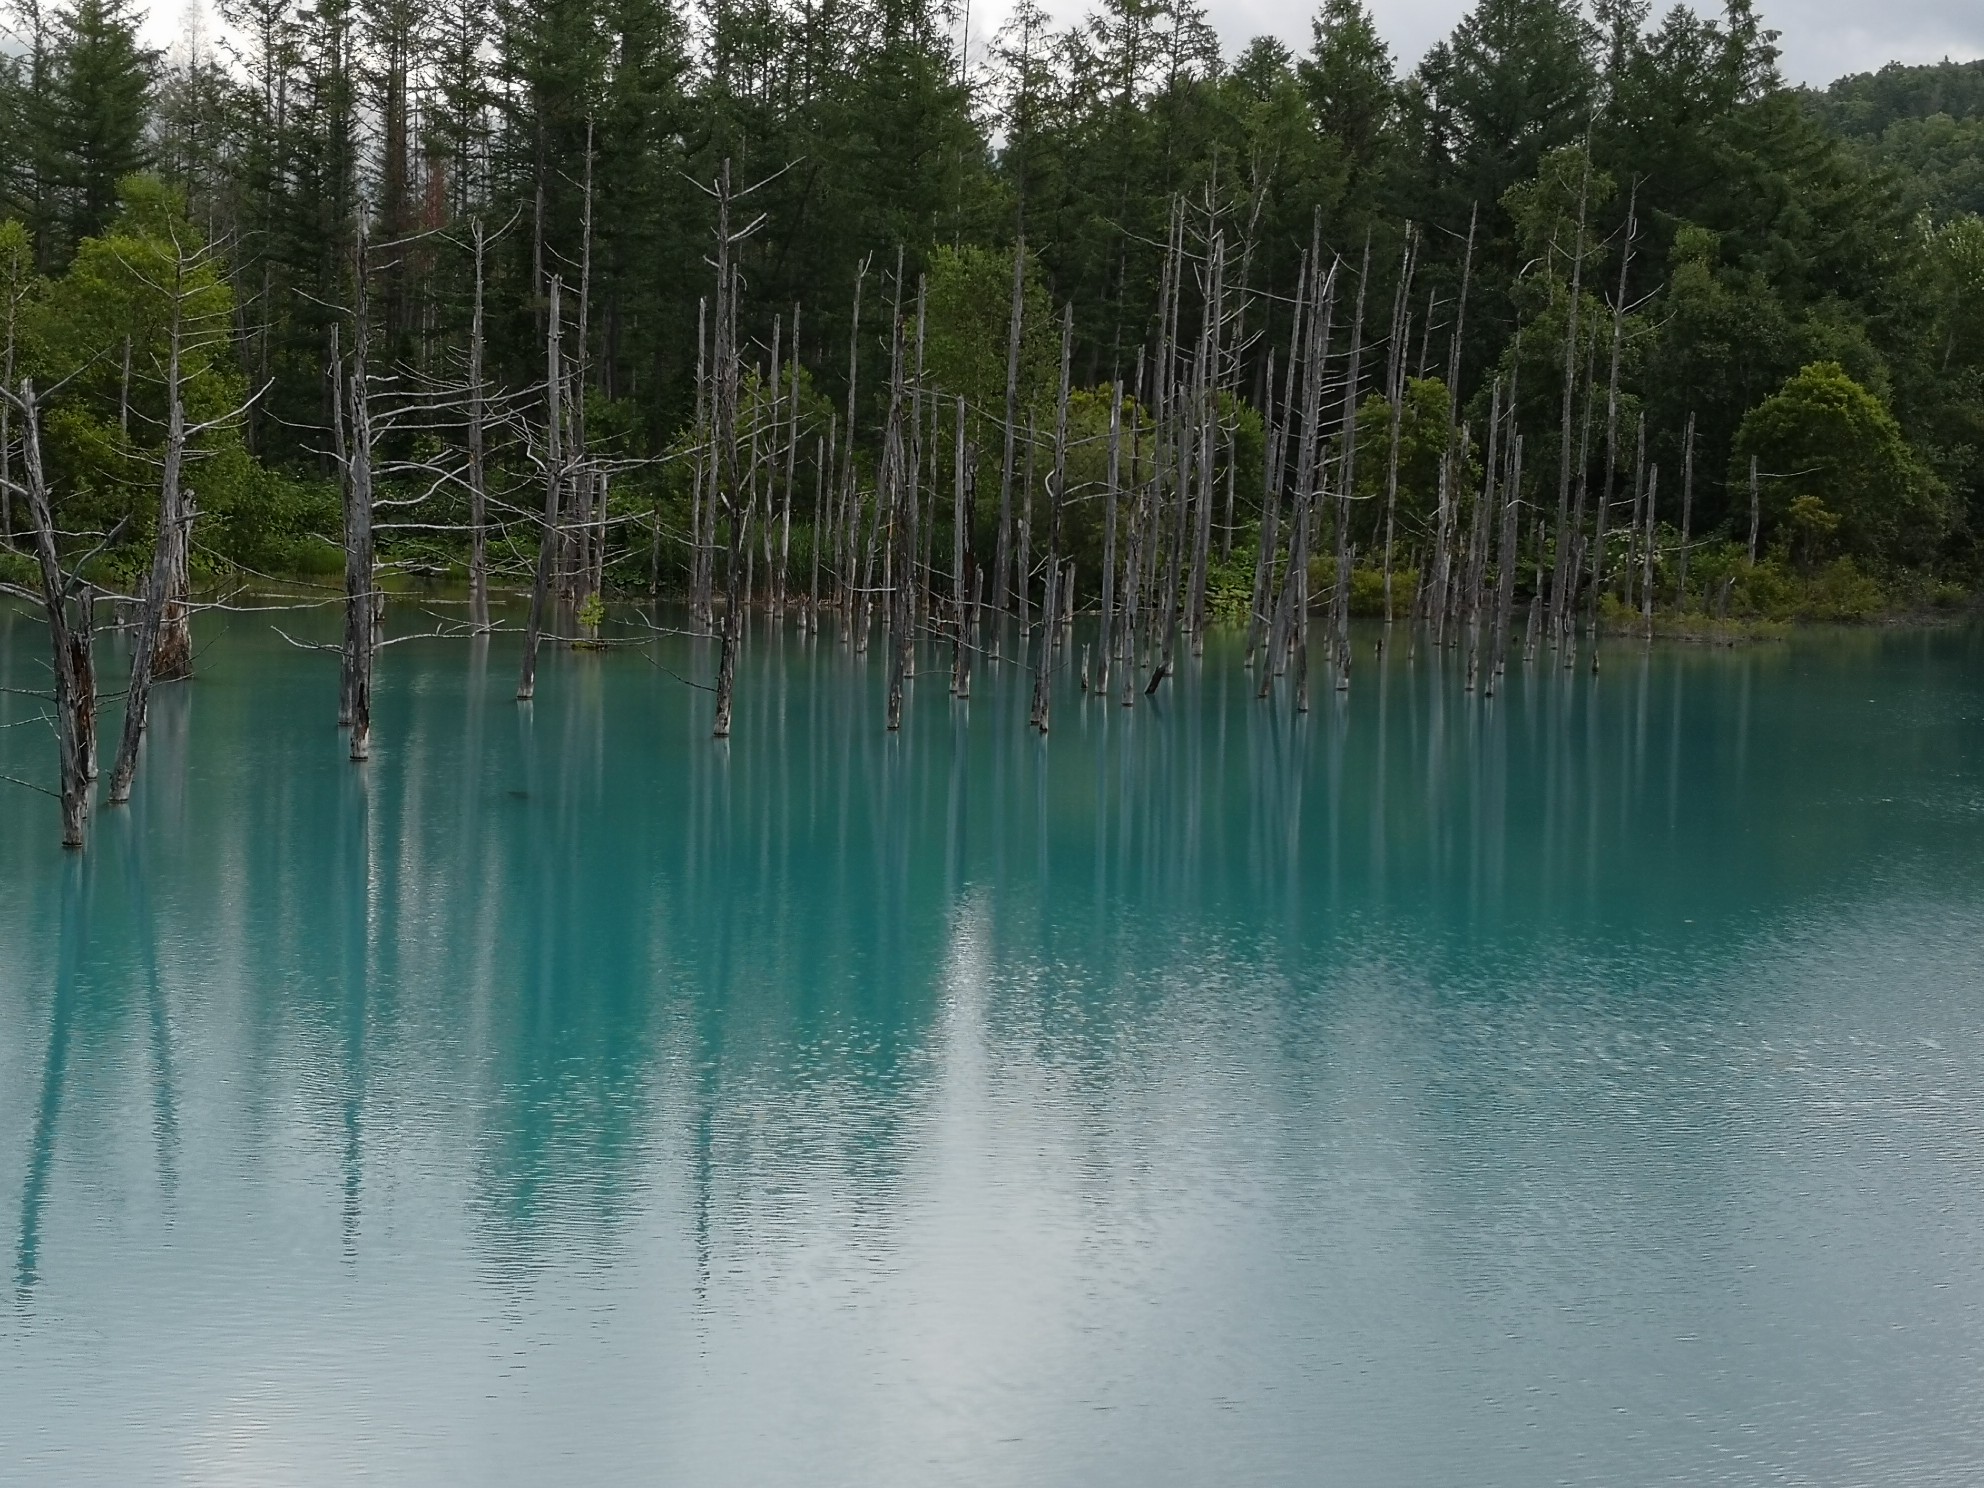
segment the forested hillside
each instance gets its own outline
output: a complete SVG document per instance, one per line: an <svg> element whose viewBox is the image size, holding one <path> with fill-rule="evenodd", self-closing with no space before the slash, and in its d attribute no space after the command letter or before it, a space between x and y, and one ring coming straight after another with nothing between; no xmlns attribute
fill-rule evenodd
<svg viewBox="0 0 1984 1488"><path fill-rule="evenodd" d="M1808 96L1781 83L1766 19L1738 0L1717 20L1616 0L1485 0L1422 59L1391 57L1358 0L1326 0L1300 55L1264 38L1231 57L1185 0L1113 0L1065 32L1024 6L986 53L961 47L959 18L929 0L677 5L668 0L229 0L226 42L147 54L128 0L19 1L0 92L6 381L35 379L48 495L63 553L88 551L123 518L97 566L132 585L149 564L176 405L182 405L191 575L328 573L349 562L353 418L365 414L382 570L462 575L485 540L492 583L526 584L536 564L551 457L554 522L584 521L589 561L605 588L678 591L724 546L759 428L783 496L780 567L813 550L812 510L877 512L893 396L917 395L914 457L927 476L924 551L949 554L952 479L971 466L970 564L1006 549L1001 506L1028 508L1049 482L1066 306L1069 500L1101 492L1114 380L1132 424L1203 390L1216 550L1246 555L1297 476L1293 360L1337 390L1320 401L1311 496L1338 480L1345 504L1319 506L1318 552L1339 509L1364 567L1422 571L1463 538L1484 479L1522 495L1520 530L1574 586L1583 568L1637 609L1625 572L1647 531L1675 603L1742 556L1803 579L1844 558L1872 582L1973 578L1984 503L1984 76L1975 65L1885 70ZM1096 592L1103 517L1090 500L1068 516L1079 592ZM26 526L20 405L7 411L7 541ZM1298 318L1337 264L1322 347L1294 344ZM718 251L718 178L729 171L734 242ZM714 448L726 436L750 445L734 469ZM1351 408L1366 455L1345 459Z"/></svg>

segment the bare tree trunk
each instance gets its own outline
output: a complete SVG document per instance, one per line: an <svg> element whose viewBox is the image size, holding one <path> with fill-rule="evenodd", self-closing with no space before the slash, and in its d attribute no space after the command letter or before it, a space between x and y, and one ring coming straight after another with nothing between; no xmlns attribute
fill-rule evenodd
<svg viewBox="0 0 1984 1488"><path fill-rule="evenodd" d="M1516 404L1512 386L1509 408L1511 427L1509 441L1509 467L1505 485L1497 563L1497 597L1494 642L1490 676L1485 690L1492 697L1506 671L1518 554L1518 508L1520 504L1523 440L1515 428Z"/></svg>
<svg viewBox="0 0 1984 1488"><path fill-rule="evenodd" d="M908 396L910 436L907 442L907 481L908 519L902 535L903 584L910 600L905 612L912 629L921 613L920 588L925 565L921 559L924 538L921 524L924 445L923 411L926 339L927 280L919 274L916 308L915 355ZM910 675L914 673L914 649L906 657Z"/></svg>
<svg viewBox="0 0 1984 1488"><path fill-rule="evenodd" d="M1636 212L1637 180L1629 202L1618 289L1613 308L1606 419L1606 461L1601 498L1598 506L1592 568L1590 621L1595 650L1601 592L1605 579L1607 535L1617 466L1617 424L1625 306L1633 244L1637 226Z"/></svg>
<svg viewBox="0 0 1984 1488"><path fill-rule="evenodd" d="M706 631L711 622L710 607L709 552L704 533L705 513L705 474L714 459L706 396L707 297L701 297L698 304L698 331L696 364L695 447L692 475L692 537L690 599L692 624Z"/></svg>
<svg viewBox="0 0 1984 1488"><path fill-rule="evenodd" d="M1213 499L1213 469L1216 433L1219 427L1217 402L1222 325L1224 313L1225 236L1219 231L1212 244L1209 295L1201 341L1195 414L1200 424L1198 457L1197 507L1190 592L1190 618L1195 656L1203 653Z"/></svg>
<svg viewBox="0 0 1984 1488"><path fill-rule="evenodd" d="M546 608L549 601L557 558L565 459L562 447L564 361L561 350L562 314L562 278L554 273L549 280L546 331L545 503L529 613L527 621L517 700L524 703L534 699L536 663Z"/></svg>
<svg viewBox="0 0 1984 1488"><path fill-rule="evenodd" d="M714 367L715 496L722 500L728 521L725 611L719 657L713 737L724 740L730 736L737 650L743 625L742 574L751 511L749 493L741 504L738 497L745 489L737 471L737 418L741 371L737 341L737 279L734 248L747 232L733 235L730 223L731 195L730 161L725 160L717 184L718 291ZM850 415L854 393L850 386Z"/></svg>
<svg viewBox="0 0 1984 1488"><path fill-rule="evenodd" d="M1109 689L1111 645L1116 597L1118 507L1120 491L1123 387L1120 377L1113 380L1105 493L1103 569L1100 628L1097 649L1098 670L1095 683L1096 691L1106 695Z"/></svg>
<svg viewBox="0 0 1984 1488"><path fill-rule="evenodd" d="M826 436L816 436L816 485L810 534L810 580L807 612L803 619L803 626L812 633L817 633L817 615L819 599L819 583L825 479L829 461Z"/></svg>
<svg viewBox="0 0 1984 1488"><path fill-rule="evenodd" d="M1642 548L1642 565L1641 597L1642 620L1647 637L1651 639L1653 622L1653 576L1657 522L1657 497L1659 468L1656 462L1649 470L1645 518L1645 530Z"/></svg>
<svg viewBox="0 0 1984 1488"><path fill-rule="evenodd" d="M1344 392L1339 483L1335 539L1336 561L1336 585L1333 597L1334 630L1333 645L1337 691L1348 690L1352 659L1348 633L1348 601L1353 561L1350 540L1350 503L1354 497L1357 447L1357 403L1360 380L1364 310L1370 263L1370 235L1367 231L1359 277L1351 347Z"/></svg>
<svg viewBox="0 0 1984 1488"><path fill-rule="evenodd" d="M1274 575L1274 558L1278 546L1280 506L1281 466L1288 416L1287 399L1282 400L1280 417L1276 418L1274 396L1274 351L1270 349L1267 356L1264 478L1255 567L1250 591L1248 625L1243 665L1253 665L1262 637L1264 615ZM1299 280L1297 308L1294 335L1298 343L1301 333L1301 295L1307 284ZM1292 346L1288 364L1291 371L1297 359Z"/></svg>
<svg viewBox="0 0 1984 1488"><path fill-rule="evenodd" d="M1456 437L1465 317L1471 279L1471 268L1479 205L1471 213L1456 318L1449 345L1447 377L1449 397L1441 470L1440 495L1432 576L1435 606L1432 618L1435 645L1444 644L1456 592L1450 576L1453 537L1457 527L1460 475L1456 462L1465 458L1465 441Z"/></svg>
<svg viewBox="0 0 1984 1488"><path fill-rule="evenodd" d="M1121 679L1121 706L1135 706L1138 634L1143 567L1143 549L1149 496L1142 469L1142 419L1144 390L1143 355L1140 348L1137 369L1138 402L1132 407L1129 489L1133 494L1128 520L1129 530L1126 557L1122 616L1119 633L1117 666Z"/></svg>
<svg viewBox="0 0 1984 1488"><path fill-rule="evenodd" d="M1747 555L1748 566L1754 567L1756 563L1760 511L1758 465L1757 457L1753 455L1749 459L1748 476L1748 485L1750 501L1750 516Z"/></svg>
<svg viewBox="0 0 1984 1488"><path fill-rule="evenodd" d="M1589 140L1585 142L1571 280L1566 316L1560 434L1560 464L1555 536L1554 568L1549 591L1549 613L1553 625L1552 634L1568 602L1564 592L1569 564L1570 535L1567 526L1572 473L1572 435L1576 386L1575 354L1581 305L1581 278L1590 172Z"/></svg>
<svg viewBox="0 0 1984 1488"><path fill-rule="evenodd" d="M950 689L953 696L963 696L968 638L966 555L967 551L967 484L966 401L960 394L955 406L952 578L953 663Z"/></svg>
<svg viewBox="0 0 1984 1488"><path fill-rule="evenodd" d="M1029 412L1025 424L1025 454L1021 484L1017 542L1016 572L1011 587L1014 602L1012 606L1023 635L1029 624L1032 565L1031 547L1036 436L1033 417Z"/></svg>
<svg viewBox="0 0 1984 1488"><path fill-rule="evenodd" d="M1306 661L1307 618L1311 600L1308 570L1319 498L1324 494L1321 464L1323 395L1333 323L1337 265L1333 262L1325 277L1319 250L1308 258L1313 282L1308 293L1310 307L1301 342L1291 348L1291 373L1299 366L1302 374L1300 415L1292 405L1287 411L1289 420L1297 423L1295 474L1290 522L1288 562L1261 666L1258 696L1268 697L1275 676L1299 650Z"/></svg>
<svg viewBox="0 0 1984 1488"><path fill-rule="evenodd" d="M1393 622L1393 554L1398 486L1398 466L1401 440L1410 333L1409 295L1415 267L1417 242L1414 228L1408 223L1399 283L1395 295L1386 397L1390 405L1383 567L1384 612L1386 638Z"/></svg>
<svg viewBox="0 0 1984 1488"><path fill-rule="evenodd" d="M843 591L842 631L844 640L851 637L858 586L856 563L859 558L860 502L855 480L856 404L859 370L859 331L862 294L870 257L864 256L857 271L850 331L849 370L845 420L848 433L843 459L842 491L843 517L841 524L843 555L840 577Z"/></svg>
<svg viewBox="0 0 1984 1488"><path fill-rule="evenodd" d="M1026 240L1021 232L1014 246L1014 272L1010 308L999 515L992 583L992 605L999 610L1011 609L1009 567L1011 552L1012 488L1018 412L1020 358L1023 340Z"/></svg>
<svg viewBox="0 0 1984 1488"><path fill-rule="evenodd" d="M12 282L5 309L6 324L4 354L4 365L0 365L0 545L12 550L15 545L13 518L14 491L12 461L13 440L12 423L18 336L19 307L24 294L20 287L24 274L24 254L18 252L9 277Z"/></svg>
<svg viewBox="0 0 1984 1488"><path fill-rule="evenodd" d="M796 471L797 451L801 436L800 421L800 363L799 354L800 306L795 302L793 311L791 348L789 364L788 426L777 574L775 584L775 610L782 616L788 600L791 524Z"/></svg>
<svg viewBox="0 0 1984 1488"><path fill-rule="evenodd" d="M1064 306L1050 506L1046 591L1042 611L1042 634L1036 669L1032 721L1043 734L1050 728L1051 680L1055 630L1059 620L1061 599L1060 530L1066 470L1073 322L1071 302Z"/></svg>
<svg viewBox="0 0 1984 1488"><path fill-rule="evenodd" d="M1683 504L1676 595L1676 611L1684 614L1687 606L1687 585L1690 551L1696 415L1691 411L1687 420L1684 436Z"/></svg>
<svg viewBox="0 0 1984 1488"><path fill-rule="evenodd" d="M1567 592L1558 608L1558 631L1556 639L1562 665L1568 669L1574 664L1576 649L1575 613L1578 585L1583 572L1582 559L1585 541L1585 507L1588 493L1589 445L1595 389L1595 366L1596 342L1588 341L1584 407L1579 429L1574 499L1570 527L1571 553L1563 558L1562 571Z"/></svg>
<svg viewBox="0 0 1984 1488"><path fill-rule="evenodd" d="M914 515L917 504L913 473L916 461L913 449L906 449L902 426L904 415L904 361L903 326L900 308L901 259L899 254L896 299L891 338L890 399L885 425L878 505L885 497L889 511L891 549L900 549L903 562L899 573L891 566L889 580L891 658L886 714L886 727L891 733L900 729L904 688L911 657L913 615L911 557L915 551Z"/></svg>
<svg viewBox="0 0 1984 1488"><path fill-rule="evenodd" d="M147 713L155 656L170 595L172 550L169 534L188 520L182 511L181 473L187 437L181 386L183 318L183 261L175 266L166 384L168 423L162 466L158 526L149 576L134 644L123 724L109 789L109 804L121 804L129 800Z"/></svg>
<svg viewBox="0 0 1984 1488"><path fill-rule="evenodd" d="M832 474L836 467L838 415L830 411L829 428L822 445L818 446L820 464L816 479L816 518L813 539L812 587L809 604L811 634L819 633L820 594L821 567L834 555L837 536L834 511L837 499Z"/></svg>
<svg viewBox="0 0 1984 1488"><path fill-rule="evenodd" d="M569 602L582 603L590 596L589 585L593 570L591 501L595 492L588 478L585 396L590 374L590 301L593 225L593 123L588 119L582 192L581 256L577 319L565 406L568 435L567 461L581 478L575 493L579 498L573 524L561 524L553 530L559 592Z"/></svg>
<svg viewBox="0 0 1984 1488"><path fill-rule="evenodd" d="M489 628L487 541L487 491L485 461L484 316L486 241L483 221L478 215L472 223L474 250L474 286L470 336L468 372L469 417L467 435L471 533L470 572L470 624L479 631Z"/></svg>
<svg viewBox="0 0 1984 1488"><path fill-rule="evenodd" d="M354 350L348 381L348 445L345 451L346 521L346 606L342 656L343 689L349 701L350 757L355 763L369 759L371 688L378 616L374 554L371 436L369 417L369 254L363 208L359 214L354 265Z"/></svg>
<svg viewBox="0 0 1984 1488"><path fill-rule="evenodd" d="M1176 411L1173 430L1164 430L1160 419L1159 448L1164 447L1175 432L1177 447L1171 461L1175 499L1171 501L1170 542L1162 563L1161 591L1153 597L1153 624L1162 619L1163 628L1160 655L1145 689L1147 696L1154 695L1161 682L1173 674L1177 641L1187 600L1184 590L1184 556L1188 538L1188 517L1191 421L1184 415L1182 389L1174 389L1167 399L1167 405Z"/></svg>
<svg viewBox="0 0 1984 1488"><path fill-rule="evenodd" d="M1621 601L1629 610L1635 606L1640 565L1640 548L1643 532L1643 505L1646 492L1645 417L1641 412L1636 421L1635 460L1632 491L1632 502L1626 558L1622 573Z"/></svg>
<svg viewBox="0 0 1984 1488"><path fill-rule="evenodd" d="M22 426L24 489L40 573L42 595L50 636L59 773L59 790L64 848L80 849L84 846L93 731L94 685L87 624L77 633L69 624L68 603L72 585L60 568L48 491L41 457L38 404L31 381L22 381L18 395Z"/></svg>
<svg viewBox="0 0 1984 1488"><path fill-rule="evenodd" d="M1482 617L1482 587L1485 582L1486 551L1499 525L1495 502L1499 468L1502 383L1497 377L1492 385L1490 419L1482 492L1477 502L1473 533L1470 579L1467 594L1468 657L1465 690L1474 692L1480 683L1480 665ZM1492 528L1487 524L1496 518L1496 526Z"/></svg>

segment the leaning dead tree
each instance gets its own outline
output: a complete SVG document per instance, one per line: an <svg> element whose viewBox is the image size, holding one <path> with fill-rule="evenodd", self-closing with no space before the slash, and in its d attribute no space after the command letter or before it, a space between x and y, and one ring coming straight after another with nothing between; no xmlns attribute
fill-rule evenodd
<svg viewBox="0 0 1984 1488"><path fill-rule="evenodd" d="M125 266L167 305L165 359L159 371L165 405L165 440L159 463L159 497L151 563L139 606L119 745L109 781L108 800L113 806L130 800L154 680L180 679L191 675L190 625L189 534L196 515L194 492L184 479L202 435L242 420L258 394L212 418L188 424L185 397L189 363L224 351L232 330L230 309L212 302L211 287L219 250L213 247L189 249L175 239L167 271L154 280L138 265Z"/></svg>
<svg viewBox="0 0 1984 1488"><path fill-rule="evenodd" d="M4 389L4 403L19 417L23 458L21 478L8 486L9 497L19 495L26 504L34 545L41 601L50 636L54 713L63 845L74 850L84 847L90 783L97 775L96 738L96 692L93 653L93 592L82 571L91 559L118 536L121 523L88 554L65 571L59 556L57 535L41 446L41 403L31 379L24 379L16 389Z"/></svg>

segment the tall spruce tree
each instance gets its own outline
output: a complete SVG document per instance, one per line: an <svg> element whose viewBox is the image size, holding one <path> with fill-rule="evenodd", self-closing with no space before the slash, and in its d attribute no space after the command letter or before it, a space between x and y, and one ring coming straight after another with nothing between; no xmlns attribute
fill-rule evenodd
<svg viewBox="0 0 1984 1488"><path fill-rule="evenodd" d="M61 162L64 208L62 215L67 247L105 230L117 213L120 183L147 164L146 135L156 55L138 43L138 20L126 0L78 0L57 19L55 112L61 131Z"/></svg>

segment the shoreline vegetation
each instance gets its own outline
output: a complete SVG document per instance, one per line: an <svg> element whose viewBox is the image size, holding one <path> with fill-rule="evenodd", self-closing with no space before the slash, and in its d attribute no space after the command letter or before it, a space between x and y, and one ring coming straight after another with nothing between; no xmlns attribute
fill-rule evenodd
<svg viewBox="0 0 1984 1488"><path fill-rule="evenodd" d="M194 677L193 616L255 586L317 583L343 616L337 656L336 713L354 763L371 757L373 675L396 643L487 634L493 594L527 594L516 700L530 703L544 644L592 646L629 602L675 601L715 644L711 735L725 739L756 612L879 655L895 730L920 640L949 647L951 694L967 698L979 659L1029 667L1037 731L1070 686L1136 707L1220 626L1240 627L1260 697L1352 690L1352 618L1381 620L1380 644L1449 649L1466 693L1491 698L1512 657L1573 665L1605 635L1764 640L1792 626L1955 614L1984 579L1984 197L1984 62L1886 68L1815 91L1786 86L1766 21L1744 0L1711 17L1603 0L1480 0L1447 40L1403 70L1358 0L1323 0L1306 54L1264 38L1229 56L1188 0L1109 0L1067 31L1026 3L986 48L934 2L700 9L666 0L477 0L231 9L229 48L146 52L128 0L21 9L0 82L0 582L46 620L58 784L65 841L80 848L91 808L130 798L153 685ZM467 604L420 635L388 636L384 611L398 588L453 579ZM126 677L96 674L111 629Z"/></svg>

